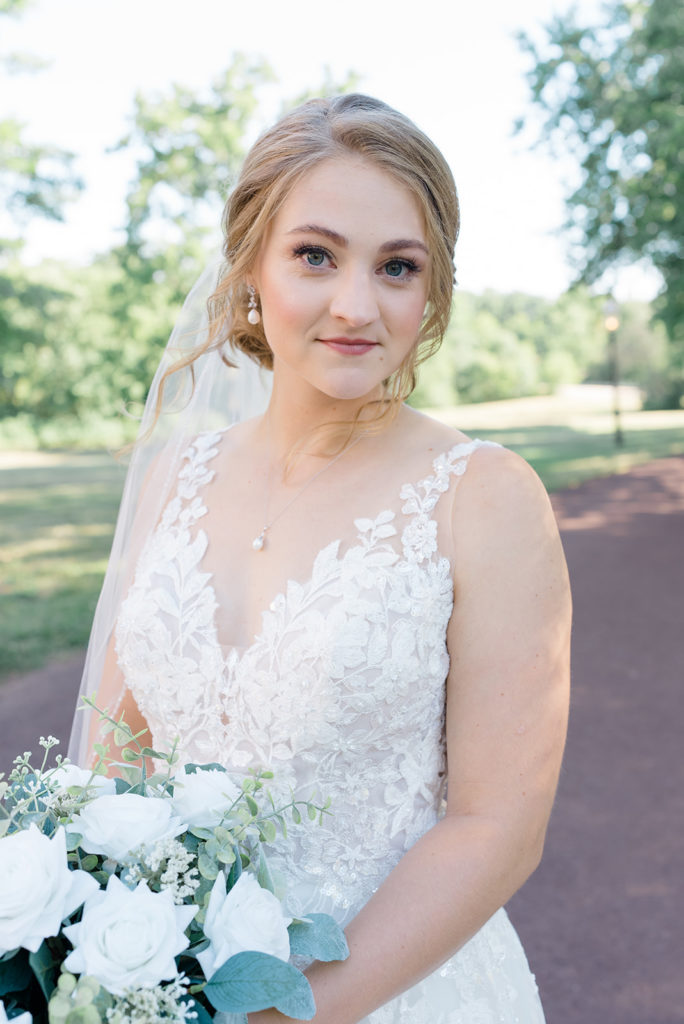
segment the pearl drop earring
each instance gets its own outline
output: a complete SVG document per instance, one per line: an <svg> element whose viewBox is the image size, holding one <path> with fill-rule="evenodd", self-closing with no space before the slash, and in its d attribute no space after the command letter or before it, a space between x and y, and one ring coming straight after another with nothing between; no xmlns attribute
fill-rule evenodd
<svg viewBox="0 0 684 1024"><path fill-rule="evenodd" d="M254 286L250 284L247 288L249 296L249 300L247 317L248 321L251 325L255 325L259 324L261 320L261 316L257 307L256 291Z"/></svg>

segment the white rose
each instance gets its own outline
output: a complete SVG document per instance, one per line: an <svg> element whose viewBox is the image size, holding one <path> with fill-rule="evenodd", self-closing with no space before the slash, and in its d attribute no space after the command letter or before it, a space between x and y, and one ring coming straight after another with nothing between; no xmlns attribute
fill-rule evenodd
<svg viewBox="0 0 684 1024"><path fill-rule="evenodd" d="M33 1019L31 1012L26 1011L12 1018L12 1024L32 1024ZM8 1020L2 999L0 1000L0 1024L8 1024Z"/></svg>
<svg viewBox="0 0 684 1024"><path fill-rule="evenodd" d="M211 892L204 928L205 935L210 939L210 946L196 956L208 981L222 964L232 956L243 951L254 951L267 953L286 961L290 954L288 927L292 919L285 916L279 901L272 893L261 887L254 876L245 872L226 895L226 881L223 872L218 875Z"/></svg>
<svg viewBox="0 0 684 1024"><path fill-rule="evenodd" d="M85 902L81 923L65 927L64 933L74 947L63 966L72 973L93 975L106 990L120 996L126 989L157 986L162 980L170 980L178 975L174 958L188 946L189 941L184 932L197 911L197 907L175 906L171 892L152 893L145 882L140 882L135 890L130 890L113 874L109 879L106 891L98 891Z"/></svg>
<svg viewBox="0 0 684 1024"><path fill-rule="evenodd" d="M98 883L84 871L71 871L68 866L64 828L59 827L51 839L32 824L28 830L14 833L0 839L0 955L21 946L33 952L37 951L44 938L57 935L63 920L75 911L92 892L98 889Z"/></svg>
<svg viewBox="0 0 684 1024"><path fill-rule="evenodd" d="M218 826L235 801L240 795L241 791L226 772L217 769L197 770L193 773L188 773L184 767L174 778L174 793L172 801L174 812L190 827L196 826L213 827Z"/></svg>
<svg viewBox="0 0 684 1024"><path fill-rule="evenodd" d="M73 763L66 763L46 773L44 777L52 789L66 789L72 786L87 787L94 793L101 795L107 794L111 795L115 793L115 780L99 774L95 774L90 770L84 769Z"/></svg>
<svg viewBox="0 0 684 1024"><path fill-rule="evenodd" d="M133 852L142 846L147 846L163 839L175 837L185 830L186 824L179 818L174 816L171 800L159 797L145 797L135 794L126 793L118 795L107 795L96 798L73 818L70 829L82 835L81 847L88 853L101 854L122 863L131 860Z"/></svg>

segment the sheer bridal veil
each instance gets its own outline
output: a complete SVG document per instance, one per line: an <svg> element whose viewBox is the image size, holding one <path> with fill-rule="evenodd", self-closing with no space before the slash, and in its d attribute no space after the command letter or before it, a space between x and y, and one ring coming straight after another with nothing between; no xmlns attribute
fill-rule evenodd
<svg viewBox="0 0 684 1024"><path fill-rule="evenodd" d="M270 392L270 374L232 347L226 354L235 367L228 367L215 348L196 359L191 367L172 374L164 384L160 416L155 420L162 379L171 366L206 340L208 331L207 301L217 285L221 261L217 258L206 268L188 294L151 385L126 478L108 566L94 618L79 696L96 696L98 705L113 710L120 704L124 685L119 673L102 675L119 608L134 575L137 559L147 537L155 527L176 483L183 455L189 442L202 431L220 428L264 412ZM87 752L92 711L76 710L68 753L73 762L83 764ZM227 330L225 345L229 345Z"/></svg>

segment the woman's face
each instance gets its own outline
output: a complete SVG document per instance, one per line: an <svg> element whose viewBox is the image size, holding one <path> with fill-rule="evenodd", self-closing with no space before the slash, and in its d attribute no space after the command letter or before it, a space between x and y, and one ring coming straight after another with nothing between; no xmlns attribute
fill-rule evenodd
<svg viewBox="0 0 684 1024"><path fill-rule="evenodd" d="M378 392L379 385L395 371L415 345L427 298L430 264L422 216L417 202L407 188L374 164L351 156L329 159L306 174L292 190L275 217L251 279L259 294L264 330L274 357L274 380L287 381L288 394L294 388L311 389L337 400L358 400Z"/></svg>

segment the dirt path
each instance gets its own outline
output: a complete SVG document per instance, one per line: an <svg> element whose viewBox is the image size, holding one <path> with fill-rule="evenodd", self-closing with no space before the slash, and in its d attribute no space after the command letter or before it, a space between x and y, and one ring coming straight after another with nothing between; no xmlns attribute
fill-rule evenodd
<svg viewBox="0 0 684 1024"><path fill-rule="evenodd" d="M573 584L575 619L573 646L573 699L568 749L542 866L511 904L511 914L524 940L544 998L548 1024L673 1024L684 1021L684 742L684 458L672 458L641 466L626 474L586 484L555 498Z"/></svg>
<svg viewBox="0 0 684 1024"><path fill-rule="evenodd" d="M684 458L669 458L642 466L626 474L592 482L554 497L573 583L575 614L573 649L574 696L567 755L542 866L509 906L542 990L548 1024L673 1024L684 1021L684 899L684 707ZM33 747L40 733L67 737L80 665L80 657L5 683L0 689L0 769L6 766L10 753Z"/></svg>

